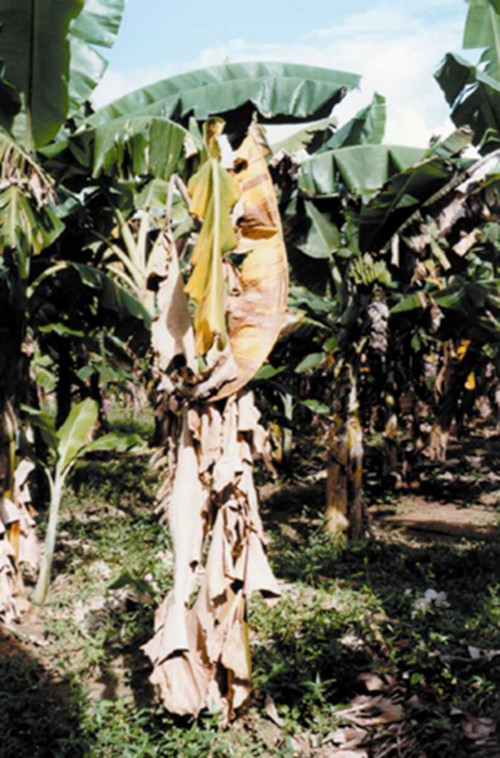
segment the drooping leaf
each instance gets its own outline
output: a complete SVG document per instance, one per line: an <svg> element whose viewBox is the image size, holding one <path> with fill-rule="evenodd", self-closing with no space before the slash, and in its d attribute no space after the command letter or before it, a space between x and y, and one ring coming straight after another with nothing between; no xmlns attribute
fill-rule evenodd
<svg viewBox="0 0 500 758"><path fill-rule="evenodd" d="M452 54L447 54L443 62L435 73L435 77L444 94L451 108L450 116L457 127L468 126L472 128L474 135L474 145L480 145L481 152L487 153L499 146L500 142L500 81L483 72L460 56Z"/></svg>
<svg viewBox="0 0 500 758"><path fill-rule="evenodd" d="M222 262L222 256L236 247L237 239L232 224L231 211L238 198L235 186L227 171L223 169L216 158L210 158L192 178L189 184L189 191L192 199L191 210L194 216L202 220L202 226L192 254L192 262L194 268L185 290L198 304L194 321L197 353L201 355L209 350L213 342L215 335L219 336L222 346L226 345L227 337L225 314L225 289Z"/></svg>
<svg viewBox="0 0 500 758"><path fill-rule="evenodd" d="M88 398L73 407L64 423L57 431L58 445L58 469L62 472L66 471L68 467L76 458L83 448L92 429L97 420L98 414L98 406L96 401Z"/></svg>
<svg viewBox="0 0 500 758"><path fill-rule="evenodd" d="M143 177L147 176L168 180L173 173L182 174L188 133L183 127L167 119L156 117L128 117L99 125L94 128L83 130L70 139L69 146L72 151L79 151L82 162L87 164L96 178L102 175L128 177Z"/></svg>
<svg viewBox="0 0 500 758"><path fill-rule="evenodd" d="M302 163L299 179L299 188L307 197L325 197L334 196L339 193L339 182L343 182L349 191L368 199L384 185L392 175L398 173L415 164L424 156L425 150L418 148L369 144L331 150L311 157Z"/></svg>
<svg viewBox="0 0 500 758"><path fill-rule="evenodd" d="M230 130L236 123L231 114L237 114L237 120L241 120L241 109L246 109L250 115L253 110L257 110L263 121L271 123L290 122L324 117L328 116L334 105L339 102L348 91L358 86L361 77L353 74L305 65L277 63L252 62L248 63L232 63L182 74L142 88L113 102L98 111L88 120L94 125L107 123L111 120L132 115L152 115L179 120L186 124L192 114L198 120L206 120L212 115L223 114Z"/></svg>
<svg viewBox="0 0 500 758"><path fill-rule="evenodd" d="M227 397L243 387L251 380L268 357L282 329L286 312L288 289L288 277L286 251L275 192L260 143L258 131L253 128L237 151L236 165L243 167L235 174L241 189L243 214L238 223L241 237L238 249L251 251L244 258L239 277L240 293L227 299L229 344L237 369L237 377L225 384L213 400Z"/></svg>
<svg viewBox="0 0 500 758"><path fill-rule="evenodd" d="M392 176L388 180L380 191L363 205L359 219L360 230L359 241L362 250L378 249L386 243L404 221L427 200L448 183L453 173L453 167L437 156L419 162Z"/></svg>
<svg viewBox="0 0 500 758"><path fill-rule="evenodd" d="M153 663L152 683L156 685L165 707L172 713L195 716L210 703L211 707L226 713L241 706L251 691L251 670L245 600L252 592L259 591L268 596L279 596L279 588L273 576L263 547L256 492L252 474L252 449L243 443L247 436L254 440L259 455L265 454L259 415L251 393L243 393L220 407L211 405L201 410L197 404L183 410L183 429L178 441L176 464L172 469L163 504L167 509L175 559L173 588L155 615L155 636L143 648ZM208 537L204 527L206 507L216 498L220 504ZM202 555L206 555L202 580L197 582L197 571ZM195 443L189 424L194 422L201 433Z"/></svg>
<svg viewBox="0 0 500 758"><path fill-rule="evenodd" d="M65 227L55 212L53 187L51 182L39 165L5 132L0 131L0 255L9 254L14 261L21 279L28 278L30 256L38 254L55 240Z"/></svg>
<svg viewBox="0 0 500 758"><path fill-rule="evenodd" d="M386 123L386 98L375 92L371 104L361 110L349 121L338 130L326 143L323 149L324 150L363 144L381 144L384 138Z"/></svg>

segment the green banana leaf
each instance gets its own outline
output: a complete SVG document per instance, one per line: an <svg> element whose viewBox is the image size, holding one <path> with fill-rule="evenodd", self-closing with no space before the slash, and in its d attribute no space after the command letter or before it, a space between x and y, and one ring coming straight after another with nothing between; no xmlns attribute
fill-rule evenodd
<svg viewBox="0 0 500 758"><path fill-rule="evenodd" d="M428 151L428 157L437 156L447 160L459 157L471 144L474 136L472 131L469 127L465 126L459 128L446 137L433 142Z"/></svg>
<svg viewBox="0 0 500 758"><path fill-rule="evenodd" d="M414 310L418 310L423 308L425 302L421 296L420 291L416 292L413 292L407 295L400 296L396 304L391 307L390 312L392 314L397 314L410 312Z"/></svg>
<svg viewBox="0 0 500 758"><path fill-rule="evenodd" d="M359 244L362 251L381 248L393 235L402 224L431 197L449 182L453 172L453 166L436 155L393 175L379 192L363 205L359 219Z"/></svg>
<svg viewBox="0 0 500 758"><path fill-rule="evenodd" d="M182 126L170 120L157 117L136 116L120 119L93 127L83 126L71 136L57 141L41 150L52 175L61 183L74 176L91 176L95 178L106 176L121 180L145 177L167 180L175 173L183 175L187 158L203 151L203 144L197 140Z"/></svg>
<svg viewBox="0 0 500 758"><path fill-rule="evenodd" d="M305 207L306 215L310 221L310 225L305 242L295 245L299 250L310 257L318 259L329 259L339 248L341 244L341 236L338 227L330 221L327 215L318 210L312 201L305 201Z"/></svg>
<svg viewBox="0 0 500 758"><path fill-rule="evenodd" d="M58 468L63 473L77 458L90 452L105 452L112 451L123 452L137 445L141 444L142 440L138 435L132 434L109 433L93 441L87 441L98 416L98 406L95 400L88 398L73 407L64 423L57 431L57 446Z"/></svg>
<svg viewBox="0 0 500 758"><path fill-rule="evenodd" d="M23 413L29 420L32 424L36 425L40 431L42 439L49 449L56 449L58 442L57 433L53 417L47 413L38 409L22 404L21 409Z"/></svg>
<svg viewBox="0 0 500 758"><path fill-rule="evenodd" d="M136 117L122 119L101 125L77 135L69 141L75 145L90 148L89 154L93 178L96 178L103 174L125 178L131 176L148 176L166 180L174 173L182 173L188 138L193 153L196 151L194 140L184 128L170 120L156 117Z"/></svg>
<svg viewBox="0 0 500 758"><path fill-rule="evenodd" d="M58 444L57 449L58 462L57 466L61 472L64 472L67 468L75 459L84 446L91 431L97 420L98 414L98 406L96 401L88 398L73 407L62 426L57 431Z"/></svg>
<svg viewBox="0 0 500 758"><path fill-rule="evenodd" d="M70 24L70 60L69 83L70 110L76 110L84 101L88 100L90 96L102 77L107 67L107 60L94 48L112 48L120 27L125 7L125 0L85 0L84 5L80 13Z"/></svg>
<svg viewBox="0 0 500 758"><path fill-rule="evenodd" d="M391 309L391 315L401 315L426 308L428 301L424 295L425 291L431 296L434 302L444 313L453 325L453 333L464 338L468 338L483 344L499 341L500 333L498 326L498 320L492 315L497 313L500 304L496 296L498 289L498 280L492 279L480 281L471 280L457 274L451 278L446 288L441 290L428 286L424 289L397 296L398 300Z"/></svg>
<svg viewBox="0 0 500 758"><path fill-rule="evenodd" d="M24 188L16 184L12 184L0 191L0 255L9 250L15 262L20 279L27 280L29 273L29 264L31 255L36 255L55 241L65 226L57 217L55 211L51 205L37 207L33 199L25 192Z"/></svg>
<svg viewBox="0 0 500 758"><path fill-rule="evenodd" d="M500 0L470 0L464 33L463 46L466 49L486 48L481 58L481 63L485 65L484 72L500 81Z"/></svg>
<svg viewBox="0 0 500 758"><path fill-rule="evenodd" d="M381 144L384 138L386 123L386 99L378 93L374 93L373 101L366 107L361 110L349 121L338 130L327 142L322 151L355 145L370 144Z"/></svg>
<svg viewBox="0 0 500 758"><path fill-rule="evenodd" d="M250 62L225 64L215 67L198 70L172 77L142 88L115 101L97 111L89 120L90 124L97 125L132 115L157 116L179 120L186 125L190 115L202 121L215 114L224 114L228 132L241 117L241 109L247 109L249 116L256 109L264 122L279 123L326 117L347 92L359 85L360 77L353 74L304 65L278 63Z"/></svg>
<svg viewBox="0 0 500 758"><path fill-rule="evenodd" d="M133 447L139 446L143 444L142 438L136 434L127 434L114 432L110 432L85 445L81 452L85 455L92 452L125 452Z"/></svg>
<svg viewBox="0 0 500 758"><path fill-rule="evenodd" d="M368 144L331 150L311 157L302 163L299 179L299 187L303 194L309 197L330 197L338 195L341 183L351 192L367 200L385 185L391 176L402 171L419 162L425 156L425 150L418 148Z"/></svg>
<svg viewBox="0 0 500 758"><path fill-rule="evenodd" d="M311 353L305 356L294 369L295 373L303 373L310 369L314 369L321 365L325 360L326 355L323 351L319 353Z"/></svg>
<svg viewBox="0 0 500 758"><path fill-rule="evenodd" d="M272 145L272 150L275 155L283 150L290 154L306 149L310 153L316 153L326 142L337 124L336 119L329 117L308 124L305 128L299 130L293 133L289 136Z"/></svg>
<svg viewBox="0 0 500 758"><path fill-rule="evenodd" d="M92 266L70 261L61 261L44 272L31 286L29 292L33 323L38 329L43 328L46 333L59 330L61 336L66 325L59 326L61 313L55 311L51 302L55 297L54 288L58 288L67 295L68 287L72 289L74 305L81 299L87 305L91 307L88 295L81 291L81 285L95 291L99 308L116 314L121 321L133 319L146 329L151 327L151 316L141 302L105 272ZM50 296L48 295L46 287L50 287Z"/></svg>
<svg viewBox="0 0 500 758"><path fill-rule="evenodd" d="M77 329L73 329L60 322L55 323L50 323L39 327L39 332L43 334L54 334L60 337L84 339L86 335L84 331Z"/></svg>
<svg viewBox="0 0 500 758"><path fill-rule="evenodd" d="M97 83L104 70L104 62L91 45L110 46L117 32L125 0L42 0L0 0L0 59L4 64L2 92L11 85L20 97L24 107L16 116L11 101L1 98L1 123L20 139L26 139L29 146L42 147L56 135L67 116L71 102L75 106L88 96Z"/></svg>
<svg viewBox="0 0 500 758"><path fill-rule="evenodd" d="M15 136L21 137L27 131L37 147L45 144L54 137L67 115L69 104L67 81L70 61L70 45L68 37L70 24L80 13L83 0L61 0L57 3L52 0L0 0L0 57L4 62L4 78L22 96L26 113L20 113L16 120ZM12 127L11 119L2 114L4 126Z"/></svg>
<svg viewBox="0 0 500 758"><path fill-rule="evenodd" d="M39 254L42 250L52 244L64 229L64 225L57 216L54 201L53 188L50 180L38 163L27 152L23 150L11 136L0 130L0 162L4 179L0 187L0 259L8 251L16 266L19 278L25 280L29 277L30 256Z"/></svg>
<svg viewBox="0 0 500 758"><path fill-rule="evenodd" d="M445 96L447 101L451 107L450 117L458 127L467 125L471 127L474 133L474 144L480 146L481 152L487 153L499 146L500 140L500 81L495 79L483 72L460 56L451 53L446 55L444 60L434 75Z"/></svg>
<svg viewBox="0 0 500 758"><path fill-rule="evenodd" d="M143 322L146 328L149 328L151 324L151 316L145 307L129 292L103 271L80 263L71 262L67 264L69 268L73 269L77 272L82 284L99 291L99 302L102 307L115 312L122 317L131 316Z"/></svg>

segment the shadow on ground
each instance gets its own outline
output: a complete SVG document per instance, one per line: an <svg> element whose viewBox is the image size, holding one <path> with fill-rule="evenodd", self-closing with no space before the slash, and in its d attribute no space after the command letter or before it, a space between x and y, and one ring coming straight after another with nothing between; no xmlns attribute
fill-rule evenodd
<svg viewBox="0 0 500 758"><path fill-rule="evenodd" d="M56 679L50 675L38 660L31 657L14 636L0 627L0 754L5 758L20 758L25 755L34 758L48 758L52 756L78 758L86 754L88 743L81 723L85 700L84 696L70 680Z"/></svg>

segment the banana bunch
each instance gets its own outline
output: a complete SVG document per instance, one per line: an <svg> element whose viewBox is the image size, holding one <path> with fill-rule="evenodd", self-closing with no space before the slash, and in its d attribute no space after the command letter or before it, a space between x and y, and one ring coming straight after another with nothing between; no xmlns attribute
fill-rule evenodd
<svg viewBox="0 0 500 758"><path fill-rule="evenodd" d="M351 264L350 272L355 284L363 286L369 287L376 283L387 286L391 283L391 276L384 261L374 261L372 257L369 253L365 253L362 257L360 256L354 259Z"/></svg>

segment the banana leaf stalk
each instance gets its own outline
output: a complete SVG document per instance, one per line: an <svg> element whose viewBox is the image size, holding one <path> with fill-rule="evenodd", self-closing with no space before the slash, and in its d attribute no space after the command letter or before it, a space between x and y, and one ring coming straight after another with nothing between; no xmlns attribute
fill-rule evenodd
<svg viewBox="0 0 500 758"><path fill-rule="evenodd" d="M344 384L340 398L335 401L331 422L327 472L327 500L325 516L325 525L328 532L339 536L347 531L353 540L361 539L364 533L366 520L362 484L363 458L363 434L359 414L359 406L356 382L351 365L344 368Z"/></svg>
<svg viewBox="0 0 500 758"><path fill-rule="evenodd" d="M48 593L54 553L56 541L57 528L65 478L60 472L57 472L54 480L49 474L50 495L49 516L44 549L42 554L39 573L36 585L31 600L36 605L44 605Z"/></svg>

